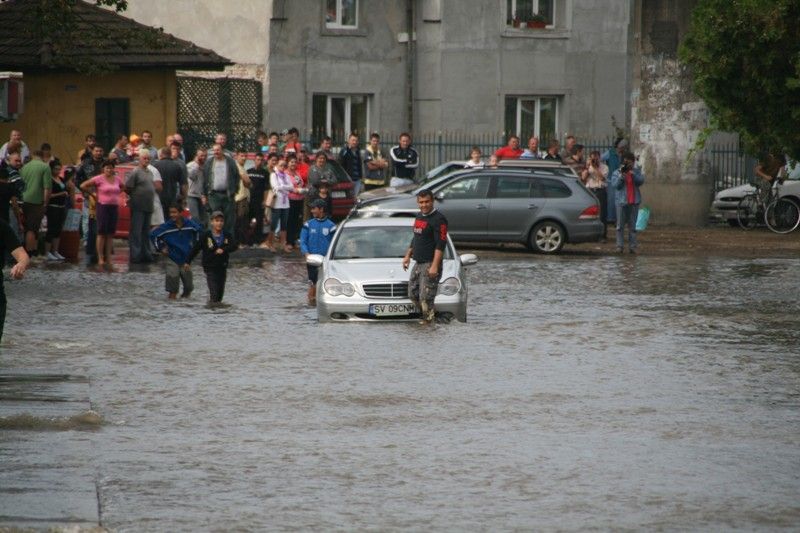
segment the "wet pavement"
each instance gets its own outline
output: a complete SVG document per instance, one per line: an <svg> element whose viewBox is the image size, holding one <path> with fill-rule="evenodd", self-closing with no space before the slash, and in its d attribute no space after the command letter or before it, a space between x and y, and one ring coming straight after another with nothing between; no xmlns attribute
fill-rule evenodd
<svg viewBox="0 0 800 533"><path fill-rule="evenodd" d="M203 272L195 269L196 294L188 301L166 302L160 266L129 272L99 273L68 265L34 267L23 282L6 282L10 303L0 364L0 525L41 528L56 524L99 525L115 531L277 530L294 529L460 530L711 529L795 529L800 522L800 259L685 255L631 257L570 253L553 258L491 250L471 269L469 322L424 326L407 323L317 325L314 311L305 306L305 266L299 259L243 253L229 274L226 309L206 310Z"/></svg>

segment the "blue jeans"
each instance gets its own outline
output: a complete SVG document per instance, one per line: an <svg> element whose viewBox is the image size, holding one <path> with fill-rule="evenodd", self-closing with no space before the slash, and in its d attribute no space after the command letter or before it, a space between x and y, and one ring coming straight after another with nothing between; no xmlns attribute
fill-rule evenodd
<svg viewBox="0 0 800 533"><path fill-rule="evenodd" d="M188 207L190 211L191 217L193 219L200 224L207 227L207 215L206 208L202 204L201 198L197 197L193 197L189 196L187 200Z"/></svg>
<svg viewBox="0 0 800 533"><path fill-rule="evenodd" d="M616 205L616 246L620 249L624 248L624 228L626 224L628 225L629 245L629 250L636 250L638 244L637 239L636 224L638 216L639 204Z"/></svg>
<svg viewBox="0 0 800 533"><path fill-rule="evenodd" d="M152 212L145 212L131 208L131 217L129 237L129 259L130 263L149 262L153 260L150 250L149 240Z"/></svg>

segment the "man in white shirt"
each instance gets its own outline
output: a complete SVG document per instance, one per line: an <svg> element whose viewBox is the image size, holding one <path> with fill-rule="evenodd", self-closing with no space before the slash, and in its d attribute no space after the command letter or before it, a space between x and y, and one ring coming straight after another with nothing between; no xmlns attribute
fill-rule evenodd
<svg viewBox="0 0 800 533"><path fill-rule="evenodd" d="M28 161L30 158L30 151L26 143L22 139L22 134L20 130L13 129L10 133L9 143L8 141L0 147L0 160L5 160L8 154L8 148L10 143L13 144L20 143L20 153L23 163Z"/></svg>

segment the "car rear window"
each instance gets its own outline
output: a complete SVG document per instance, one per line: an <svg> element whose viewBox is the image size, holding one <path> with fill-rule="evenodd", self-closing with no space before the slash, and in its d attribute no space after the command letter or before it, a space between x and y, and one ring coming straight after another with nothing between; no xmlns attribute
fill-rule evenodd
<svg viewBox="0 0 800 533"><path fill-rule="evenodd" d="M349 183L352 181L350 177L344 169L337 162L333 161L328 161L327 165L333 171L337 181L337 183Z"/></svg>
<svg viewBox="0 0 800 533"><path fill-rule="evenodd" d="M566 198L572 195L570 188L565 184L557 180L551 179L541 178L540 183L544 198Z"/></svg>

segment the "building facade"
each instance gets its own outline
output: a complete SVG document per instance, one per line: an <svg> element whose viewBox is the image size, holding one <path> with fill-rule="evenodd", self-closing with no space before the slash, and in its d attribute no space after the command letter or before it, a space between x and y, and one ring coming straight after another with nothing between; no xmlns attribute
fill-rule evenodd
<svg viewBox="0 0 800 533"><path fill-rule="evenodd" d="M612 134L612 115L620 124L627 122L626 104L630 81L628 54L631 22L630 2L599 3L591 0L406 0L273 0L270 20L267 59L266 122L272 129L293 126L325 131L459 131L475 133L515 133L526 137L533 133L545 138L571 133L594 137ZM545 27L531 27L538 22Z"/></svg>

